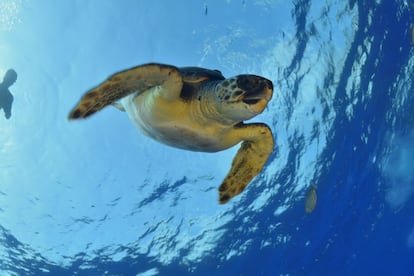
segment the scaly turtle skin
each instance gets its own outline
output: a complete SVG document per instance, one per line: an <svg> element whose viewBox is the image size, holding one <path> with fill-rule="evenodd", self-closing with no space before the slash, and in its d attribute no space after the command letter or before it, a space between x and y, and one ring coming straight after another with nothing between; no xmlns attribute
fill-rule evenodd
<svg viewBox="0 0 414 276"><path fill-rule="evenodd" d="M219 201L222 205L243 191L252 179L260 172L272 151L274 144L272 132L266 124L260 123L246 124L242 122L261 113L271 99L273 91L273 86L271 81L259 76L251 75L240 75L231 78L225 79L219 71L193 67L178 68L170 65L152 63L142 65L114 74L101 84L87 92L69 115L69 119L76 119L85 118L111 104L126 112L137 127L146 135L160 142L174 147L193 151L210 152L217 152L231 147L243 141L234 159L230 171L219 188Z"/></svg>

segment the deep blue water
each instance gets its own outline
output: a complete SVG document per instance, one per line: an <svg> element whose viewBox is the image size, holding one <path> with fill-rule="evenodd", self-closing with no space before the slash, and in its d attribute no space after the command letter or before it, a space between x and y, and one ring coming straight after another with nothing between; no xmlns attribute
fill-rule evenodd
<svg viewBox="0 0 414 276"><path fill-rule="evenodd" d="M130 194L127 190L117 199L101 196L102 203L124 204L123 211L131 215L131 220L115 221L123 212L113 214L110 207L104 212L114 220L115 228L105 228L103 215L88 212L92 208L99 209L101 201L85 197L77 204L88 203L77 214L84 224L96 227L86 239L88 246L77 242L84 228L67 224L69 239L73 237L73 250L65 252L54 241L68 238L62 234L50 239L50 251L22 235L6 218L13 206L5 203L11 193L0 185L0 194L5 206L0 206L4 222L0 221L0 271L6 275L142 275L224 275L414 275L414 141L413 46L411 38L411 28L414 21L413 3L400 1L362 1L336 2L296 1L282 6L291 13L280 12L277 2L270 6L253 4L248 1L234 1L230 4L206 1L197 3L202 10L199 16L213 17L219 8L227 15L229 7L239 8L242 16L258 14L257 32L247 35L250 20L239 22L242 34L234 35L239 29L223 28L224 37L231 37L228 51L220 48L214 32L201 35L207 35L204 57L198 56L197 65L221 69L225 75L238 74L238 62L272 79L275 84L275 95L263 118L274 130L277 145L265 171L249 187L246 195L231 205L217 210L210 206L219 177L206 173L205 178L199 179L190 174L166 176L164 180L153 180L158 186L148 190L145 183L151 183L153 171L148 167L146 182L132 191L147 192L142 198L132 198L132 208L125 202ZM303 196L311 183L317 184L318 203L313 213L305 214ZM96 178L106 185L119 185L125 180L115 172L122 166L112 165L110 170L102 169L104 176ZM108 128L107 120L119 120L115 112L101 121L89 122L101 129ZM188 196L181 188L199 184L192 202L186 201ZM127 235L134 224L132 240L115 242L113 237ZM257 46L246 47L238 41L249 43L252 36L257 40L269 38ZM192 229L185 219L198 224L206 220L205 229ZM52 165L57 181L65 182L66 176ZM100 72L86 83L91 86L106 74ZM48 235L48 228L30 228L30 232L39 229L37 235ZM86 129L82 134L73 138L82 141L91 135ZM56 121L65 120L66 109L59 112ZM123 148L107 146L106 150L114 149L121 157ZM15 183L9 173L0 180ZM91 193L104 194L105 190L99 186ZM257 60L259 56L271 56L262 64ZM97 168L103 164L90 162L85 165ZM71 102L83 92L72 92ZM84 172L68 169L74 177ZM160 58L164 55L154 53L147 59ZM128 168L129 163L120 157L123 168ZM62 216L75 216L62 208ZM71 134L77 132L80 124L70 129ZM68 146L64 149L74 153L75 148ZM345 28L347 35L337 37ZM209 9L207 15L202 14L205 6ZM289 27L279 25L283 19ZM94 243L107 234L107 239ZM68 69L74 76L78 70ZM58 130L65 131L66 125L61 126ZM149 207L153 212L148 220ZM232 61L232 53L239 54ZM5 165L1 169L5 172L9 167ZM59 199L65 203L65 194ZM7 121L0 121L1 128ZM131 129L131 136L138 135ZM200 158L192 155L187 159ZM67 180L67 185L76 185ZM330 14L336 8L338 13Z"/></svg>

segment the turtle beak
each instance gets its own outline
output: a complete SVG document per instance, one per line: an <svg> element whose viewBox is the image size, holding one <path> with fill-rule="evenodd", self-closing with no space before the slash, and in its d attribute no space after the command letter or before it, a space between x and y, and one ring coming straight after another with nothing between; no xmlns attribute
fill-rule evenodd
<svg viewBox="0 0 414 276"><path fill-rule="evenodd" d="M269 101L271 100L273 92L273 85L271 81L265 78L259 76L253 75L241 75L237 80L237 86L245 92L242 97L241 100L245 103L251 106L259 105L257 106L257 110L258 109L264 108Z"/></svg>

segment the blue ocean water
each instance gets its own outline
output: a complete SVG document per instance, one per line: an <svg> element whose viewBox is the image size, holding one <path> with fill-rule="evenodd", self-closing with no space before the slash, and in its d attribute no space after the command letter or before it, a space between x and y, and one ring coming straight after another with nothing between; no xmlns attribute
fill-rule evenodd
<svg viewBox="0 0 414 276"><path fill-rule="evenodd" d="M0 275L414 275L414 133L413 54L412 25L414 21L414 3L407 1L250 1L246 0L194 1L66 1L0 0L0 76L12 67L19 75L10 90L14 97L12 116L8 121L0 110ZM243 194L221 207L217 202L217 189L228 170L237 147L214 154L188 152L161 145L141 135L122 112L110 107L84 122L67 122L67 114L82 94L114 72L151 61L184 66L198 66L220 70L227 77L243 73L263 75L274 82L274 95L265 112L251 120L270 124L275 136L275 150L261 174L251 183ZM317 186L318 202L312 214L305 213L304 196L311 185Z"/></svg>

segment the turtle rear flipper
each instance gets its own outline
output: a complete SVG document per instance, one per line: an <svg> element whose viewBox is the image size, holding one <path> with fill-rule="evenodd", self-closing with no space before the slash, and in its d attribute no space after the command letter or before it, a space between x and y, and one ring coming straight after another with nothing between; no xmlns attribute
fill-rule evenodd
<svg viewBox="0 0 414 276"><path fill-rule="evenodd" d="M115 74L110 77L104 82L95 88L87 92L81 99L74 109L69 113L69 119L74 119L85 118L93 114L107 106L114 103L124 97L132 93L137 93L137 95L155 86L161 85L167 88L168 92L163 96L167 98L172 99L179 97L180 92L182 88L183 82L178 68L170 65L154 64L147 64L135 67Z"/></svg>
<svg viewBox="0 0 414 276"><path fill-rule="evenodd" d="M258 123L252 124L243 124L234 128L234 136L241 136L243 141L232 163L231 169L230 171L219 188L219 204L225 204L233 197L241 193L250 182L262 169L273 150L274 142L272 133L270 129L266 124Z"/></svg>

